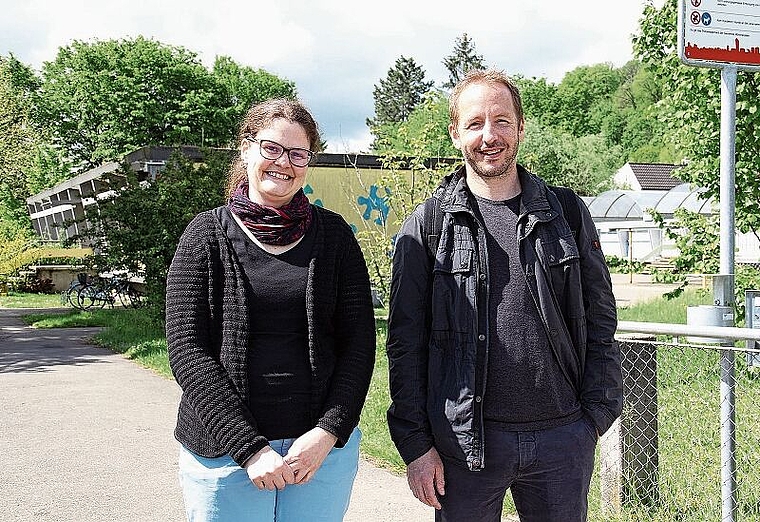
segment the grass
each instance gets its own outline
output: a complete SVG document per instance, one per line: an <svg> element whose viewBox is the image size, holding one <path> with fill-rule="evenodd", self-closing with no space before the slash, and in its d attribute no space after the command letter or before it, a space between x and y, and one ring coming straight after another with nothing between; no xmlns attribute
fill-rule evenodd
<svg viewBox="0 0 760 522"><path fill-rule="evenodd" d="M385 320L379 318L376 322L377 328L377 341L376 362L368 396L363 409L360 421L360 428L364 435L361 444L361 451L378 465L387 469L401 473L405 470L405 466L390 438L386 420L386 412L390 403L388 379L388 362L385 352L385 342L387 331L387 324Z"/></svg>
<svg viewBox="0 0 760 522"><path fill-rule="evenodd" d="M699 521L718 518L720 514L720 442L718 421L719 389L718 352L709 350L659 347L657 351L659 490L659 500L656 506L627 507L621 516L601 515L598 472L593 476L588 520L609 522L660 521ZM163 328L151 321L142 310L117 309L91 312L35 313L26 317L35 327L102 326L94 341L126 356L170 379ZM755 450L760 444L760 378L747 370L746 365L737 360L737 464L740 492L739 512L743 520L760 520L760 456ZM378 339L374 374L360 422L363 433L362 454L380 466L402 474L404 466L389 437L385 415L389 404L387 360L384 347L387 328L384 311L376 316ZM686 323L686 306L710 303L710 298L693 289L672 300L658 299L619 310L619 320L651 322ZM515 513L509 494L505 503L505 514ZM31 307L31 300L13 300L19 307ZM0 306L6 306L1 297Z"/></svg>
<svg viewBox="0 0 760 522"><path fill-rule="evenodd" d="M13 292L8 292L8 295L0 295L0 308L52 308L61 306L61 301L60 294L37 294Z"/></svg>
<svg viewBox="0 0 760 522"><path fill-rule="evenodd" d="M114 312L108 315L110 325L94 338L96 343L118 352L165 377L173 377L168 363L166 339L163 326L150 318L143 309L124 309L103 310L105 312Z"/></svg>
<svg viewBox="0 0 760 522"><path fill-rule="evenodd" d="M670 299L661 298L618 309L618 320L625 321L650 322L681 324L686 324L686 311L688 306L712 303L711 296L701 290L695 289L688 289L676 298Z"/></svg>
<svg viewBox="0 0 760 522"><path fill-rule="evenodd" d="M41 312L31 313L23 316L23 320L28 324L37 328L57 328L80 327L107 327L112 323L112 317L119 312L115 310L82 311L70 310L53 313L40 311Z"/></svg>

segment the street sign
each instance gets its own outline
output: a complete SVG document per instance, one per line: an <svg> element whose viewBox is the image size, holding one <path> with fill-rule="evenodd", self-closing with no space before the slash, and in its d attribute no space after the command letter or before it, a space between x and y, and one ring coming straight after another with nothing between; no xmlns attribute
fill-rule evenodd
<svg viewBox="0 0 760 522"><path fill-rule="evenodd" d="M708 67L721 67L725 65L735 66L739 69L760 70L760 1L734 0L679 0L679 21L678 34L679 56L682 61L690 65Z"/></svg>
<svg viewBox="0 0 760 522"><path fill-rule="evenodd" d="M736 83L738 69L760 71L760 1L738 0L679 0L678 23L678 50L680 59L688 65L719 68L721 72L720 180L720 275L727 277L723 295L732 296L734 292L735 190ZM737 488L735 452L736 431L735 416L735 354L728 348L720 353L721 380L720 387L721 421L721 502L723 522L734 522L737 510L736 494Z"/></svg>

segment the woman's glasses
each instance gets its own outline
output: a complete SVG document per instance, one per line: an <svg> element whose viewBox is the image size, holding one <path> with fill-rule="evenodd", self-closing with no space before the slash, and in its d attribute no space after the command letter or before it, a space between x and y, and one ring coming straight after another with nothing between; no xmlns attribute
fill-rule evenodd
<svg viewBox="0 0 760 522"><path fill-rule="evenodd" d="M314 152L303 148L287 148L276 142L264 139L260 140L253 138L247 137L248 140L259 144L260 153L263 158L270 160L276 160L281 157L283 153L287 153L288 159L293 166L300 167L306 167L311 161L314 156Z"/></svg>

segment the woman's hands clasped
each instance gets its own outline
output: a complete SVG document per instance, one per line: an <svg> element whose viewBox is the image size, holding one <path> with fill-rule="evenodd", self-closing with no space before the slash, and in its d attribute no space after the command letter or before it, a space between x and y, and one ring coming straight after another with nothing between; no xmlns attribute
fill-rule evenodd
<svg viewBox="0 0 760 522"><path fill-rule="evenodd" d="M289 465L285 462L282 456L269 446L266 446L246 461L245 468L249 478L254 485L260 490L267 489L267 490L282 489L288 484L293 484L295 480L293 472Z"/></svg>
<svg viewBox="0 0 760 522"><path fill-rule="evenodd" d="M250 480L258 489L279 490L290 484L304 484L311 480L326 458L337 440L335 436L320 427L312 429L296 439L291 446L287 454L283 457L269 446L265 447L245 462L245 468Z"/></svg>
<svg viewBox="0 0 760 522"><path fill-rule="evenodd" d="M334 446L338 438L320 427L315 427L294 441L284 459L286 463L290 465L295 477L295 484L303 484L308 482L312 478Z"/></svg>

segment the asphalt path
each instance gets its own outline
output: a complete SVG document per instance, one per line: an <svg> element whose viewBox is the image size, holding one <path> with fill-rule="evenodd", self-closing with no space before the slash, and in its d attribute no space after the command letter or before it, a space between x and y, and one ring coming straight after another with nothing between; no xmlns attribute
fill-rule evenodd
<svg viewBox="0 0 760 522"><path fill-rule="evenodd" d="M31 310L0 309L0 521L27 522L35 521L160 522L185 520L177 476L177 444L172 434L180 391L175 382L143 368L120 355L87 342L98 330L93 328L35 329L25 326L19 317ZM424 521L433 519L433 510L419 503L409 491L405 479L362 460L345 522Z"/></svg>

